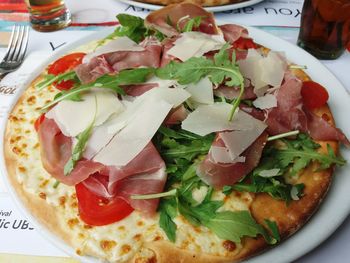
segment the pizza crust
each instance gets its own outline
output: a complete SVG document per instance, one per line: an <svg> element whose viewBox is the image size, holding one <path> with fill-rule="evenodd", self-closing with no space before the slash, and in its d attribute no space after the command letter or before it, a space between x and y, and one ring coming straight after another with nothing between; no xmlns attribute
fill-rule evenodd
<svg viewBox="0 0 350 263"><path fill-rule="evenodd" d="M313 172L317 169L317 164L312 164L301 174L296 183L304 183L305 187L304 191L305 195L299 201L292 201L290 205L286 206L285 202L276 200L266 194L251 194L253 197L253 201L250 206L250 211L259 224L264 224L264 219L269 219L277 222L282 239L285 239L303 226L320 205L331 183L333 168L318 172ZM241 244L238 248L234 247L234 253L227 257L206 254L187 250L175 247L171 242L162 240L145 243L141 247L130 261L139 263L162 262L189 262L193 263L198 262L236 262L248 258L261 252L270 247L261 236L257 238L244 238ZM16 192L25 206L36 219L50 231L72 247L84 247L81 240L73 238L67 225L60 217L64 209L62 207L49 205L43 198L26 191L21 183L19 183L16 171L18 164L18 156L13 151L10 141L12 130L11 121L8 121L6 129L4 147L5 160L8 171L9 180ZM334 121L332 115L327 105L314 112L321 117L325 113L329 118L329 122L334 125ZM338 151L338 142L318 142L322 145L321 151L327 152L327 143L333 148L334 152ZM93 251L88 248L84 251L76 251L78 255L85 254L101 257ZM294 70L294 73L301 79L306 80L310 78L301 70ZM27 100L27 92L21 97L13 111L23 102ZM74 207L76 216L78 218L78 210ZM73 202L76 197L72 196Z"/></svg>

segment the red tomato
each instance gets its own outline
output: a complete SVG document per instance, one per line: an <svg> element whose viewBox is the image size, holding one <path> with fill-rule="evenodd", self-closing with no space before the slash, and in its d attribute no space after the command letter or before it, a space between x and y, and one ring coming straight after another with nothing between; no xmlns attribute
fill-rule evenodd
<svg viewBox="0 0 350 263"><path fill-rule="evenodd" d="M38 117L36 121L34 123L34 127L37 132L38 130L40 125L44 120L45 118L45 114L42 114L42 115Z"/></svg>
<svg viewBox="0 0 350 263"><path fill-rule="evenodd" d="M245 38L241 37L238 39L232 44L233 48L242 49L247 49L251 48L255 49L258 48L258 47L255 42L251 39L249 38Z"/></svg>
<svg viewBox="0 0 350 263"><path fill-rule="evenodd" d="M303 100L305 106L309 109L313 109L321 107L327 103L329 96L327 90L321 85L320 84L313 81L304 81L302 86L301 93Z"/></svg>
<svg viewBox="0 0 350 263"><path fill-rule="evenodd" d="M49 66L48 71L49 74L58 75L74 68L78 65L82 63L82 60L85 55L85 53L74 53L62 57ZM71 80L66 80L68 81L61 81L60 83L56 83L56 87L60 90L68 90L73 87L75 81Z"/></svg>
<svg viewBox="0 0 350 263"><path fill-rule="evenodd" d="M78 201L79 213L81 219L86 223L90 225L97 226L105 225L113 223L118 221L128 216L134 209L123 199L117 197L110 201L107 199L98 196L91 192L85 187L83 183L80 183L75 186Z"/></svg>

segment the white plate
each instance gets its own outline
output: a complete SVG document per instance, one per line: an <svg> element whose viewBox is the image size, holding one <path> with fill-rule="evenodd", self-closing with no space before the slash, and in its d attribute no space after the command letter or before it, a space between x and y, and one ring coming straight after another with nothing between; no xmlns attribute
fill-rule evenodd
<svg viewBox="0 0 350 263"><path fill-rule="evenodd" d="M241 8L244 7L253 5L261 2L265 0L246 0L248 1L238 2L240 3L229 4L225 5L208 7L204 7L207 11L214 12L219 12L224 11ZM157 10L165 6L159 5L147 3L142 3L137 1L129 0L119 0L117 1L121 2L138 7L153 10Z"/></svg>
<svg viewBox="0 0 350 263"><path fill-rule="evenodd" d="M350 167L349 163L343 167L336 169L334 180L330 190L320 208L312 219L299 231L291 237L277 246L260 255L248 260L247 263L276 263L291 262L314 248L331 235L342 222L350 212L350 197L349 193L350 185L350 177L348 173ZM307 72L313 80L317 81L327 88L330 96L329 103L338 126L350 137L350 124L348 121L348 114L350 111L350 97L341 84L330 71L315 58L308 53L294 45L270 34L255 28L250 27L246 27L255 41L272 49L278 51L284 51L290 61L300 65L307 65ZM50 232L37 221L23 205L9 182L3 157L0 161L1 174L5 175L5 183L17 205L21 208L20 209L42 235L50 240L57 246L73 257L77 257L84 262L91 262L95 263L100 261L87 257L80 257L76 255L74 249L70 248L61 240ZM63 48L57 52L34 71L32 75L26 82L27 85L50 63L71 50L81 45L97 39L100 39L107 35L112 29L107 32L103 31L97 32L81 39ZM1 131L0 148L3 149L3 138L6 119L5 117L0 126ZM342 148L342 154L344 158L350 162L350 150ZM14 105L21 94L17 94L13 104Z"/></svg>

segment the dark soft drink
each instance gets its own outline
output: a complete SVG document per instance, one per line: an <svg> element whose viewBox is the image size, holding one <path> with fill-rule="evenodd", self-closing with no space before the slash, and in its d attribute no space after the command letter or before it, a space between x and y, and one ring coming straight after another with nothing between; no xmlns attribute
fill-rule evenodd
<svg viewBox="0 0 350 263"><path fill-rule="evenodd" d="M302 12L300 31L298 41L298 45L319 59L336 59L343 53L347 45L350 41L350 0L305 0Z"/></svg>

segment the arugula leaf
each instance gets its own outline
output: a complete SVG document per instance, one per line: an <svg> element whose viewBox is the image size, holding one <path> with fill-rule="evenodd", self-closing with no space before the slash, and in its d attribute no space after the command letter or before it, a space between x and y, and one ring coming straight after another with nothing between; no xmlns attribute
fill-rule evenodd
<svg viewBox="0 0 350 263"><path fill-rule="evenodd" d="M118 37L124 36L128 37L137 43L140 43L145 37L153 35L161 41L166 37L162 33L156 30L152 29L146 28L144 24L144 20L142 18L124 13L125 14L117 14L117 18L120 24L115 30L114 32L110 34L106 37L98 42L98 46L102 45L108 40L114 39Z"/></svg>
<svg viewBox="0 0 350 263"><path fill-rule="evenodd" d="M158 142L157 147L161 155L167 162L167 166L170 164L185 164L185 171L191 165L190 161L192 161L196 158L201 155L206 155L208 152L214 139L215 134L211 134L206 136L201 136L185 131L181 129L176 129L176 127L172 129L168 128L162 126L158 131L156 137ZM188 161L184 163L183 159Z"/></svg>
<svg viewBox="0 0 350 263"><path fill-rule="evenodd" d="M276 243L276 241L271 240L271 239L264 228L256 222L249 212L245 210L240 211L231 211L217 212L214 217L209 219L204 225L210 229L220 238L225 240L229 240L238 243L240 243L241 238L245 236L255 237L259 234L263 235L268 243Z"/></svg>
<svg viewBox="0 0 350 263"><path fill-rule="evenodd" d="M63 91L59 93L55 96L54 100L44 106L40 111L44 111L46 110L60 101L68 99L73 100L78 100L80 99L79 95L83 92L91 89L92 88L107 88L112 90L118 93L118 94L125 95L124 90L119 86L122 85L144 83L154 70L153 68L138 68L134 69L130 69L124 70L120 72L116 75L104 75L95 80L94 82L82 85L76 88L71 89L67 91Z"/></svg>
<svg viewBox="0 0 350 263"><path fill-rule="evenodd" d="M82 132L77 136L78 141L74 147L72 151L72 154L70 158L67 162L64 167L64 175L66 176L70 174L74 168L77 162L81 159L83 152L85 149L87 142L91 135L95 121L97 112L97 100L95 96L95 105L96 105L94 118L93 119L89 126Z"/></svg>
<svg viewBox="0 0 350 263"><path fill-rule="evenodd" d="M179 196L178 207L180 214L184 216L190 223L196 226L203 224L204 226L206 221L207 222L212 215L214 215L217 210L223 205L223 201L204 201L200 204L196 206L193 206L180 197Z"/></svg>
<svg viewBox="0 0 350 263"><path fill-rule="evenodd" d="M192 83L197 83L202 77L209 76L210 81L215 85L218 85L222 83L230 87L236 86L240 86L240 92L236 100L234 100L232 109L228 120L232 120L233 115L239 105L241 99L244 92L244 81L243 77L235 60L234 55L232 56L232 60L229 59L229 55L227 49L229 44L225 44L218 53L215 54L213 60L203 57L193 57L183 63L172 61L164 67L156 69L155 74L162 79L172 79L177 80L179 84L184 85Z"/></svg>
<svg viewBox="0 0 350 263"><path fill-rule="evenodd" d="M264 221L266 225L267 225L271 232L272 236L276 241L276 242L280 242L281 239L280 236L277 224L276 223L276 222L268 220L270 219L265 219Z"/></svg>
<svg viewBox="0 0 350 263"><path fill-rule="evenodd" d="M121 27L117 27L115 31L115 35L118 36L126 36L138 43L143 40L144 36L147 31L147 30L144 25L144 21L142 18L135 16L127 14L118 14L117 17L118 20L121 25Z"/></svg>
<svg viewBox="0 0 350 263"><path fill-rule="evenodd" d="M278 144L270 144L264 149L260 163L247 177L243 182L239 182L232 186L235 191L245 191L257 193L264 192L269 194L274 198L283 200L287 202L287 204L292 200L297 200L302 196L304 185L302 184L293 185L286 183L285 176L295 176L312 162L317 161L320 165L319 169L326 169L334 164L341 165L345 164L345 160L341 157L337 157L330 146L327 147L329 153L325 154L317 152L320 145L316 143L306 134L298 134L296 138L292 140L285 139L281 139ZM266 178L260 176L260 172L264 170L275 169L279 169L279 173L274 177Z"/></svg>
<svg viewBox="0 0 350 263"><path fill-rule="evenodd" d="M191 18L187 21L185 25L182 29L181 31L179 24L180 23L178 23L177 27L179 32L189 32L193 31L193 28L198 28L200 25L204 17L200 16L195 16L197 17ZM180 22L181 20L178 21Z"/></svg>
<svg viewBox="0 0 350 263"><path fill-rule="evenodd" d="M227 196L231 194L233 190L233 187L231 186L225 185L222 189L222 193L223 193Z"/></svg>
<svg viewBox="0 0 350 263"><path fill-rule="evenodd" d="M332 164L343 165L347 162L341 157L337 157L331 147L327 145L328 154L323 154L316 151L320 146L316 143L312 141L310 137L305 134L300 134L296 140L291 140L283 139L282 141L285 145L285 147L276 151L277 155L275 156L282 164L290 166L290 170L289 171L291 175L295 175L307 166L313 161L317 161L320 165L320 171L329 168Z"/></svg>
<svg viewBox="0 0 350 263"><path fill-rule="evenodd" d="M75 72L76 71L69 71L58 75L48 74L44 76L44 80L39 83L36 85L36 89L39 91L43 89L56 82L56 83L60 83L60 82L74 79L77 83L81 82L79 81Z"/></svg>
<svg viewBox="0 0 350 263"><path fill-rule="evenodd" d="M170 241L175 242L176 236L176 231L177 227L173 220L177 215L177 206L175 198L170 198L172 199L162 199L159 206L159 210L160 214L159 223L160 227L163 229L167 236Z"/></svg>

